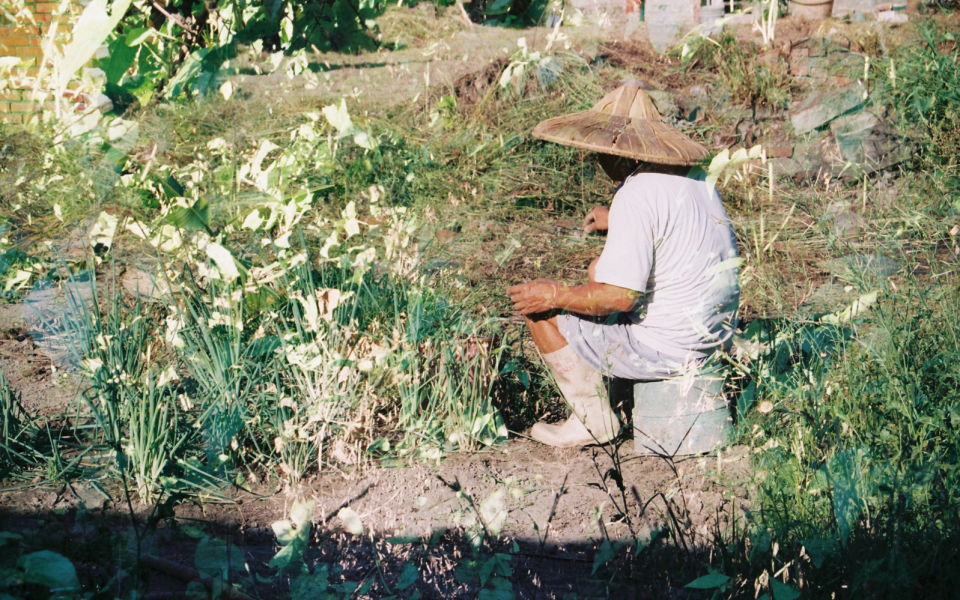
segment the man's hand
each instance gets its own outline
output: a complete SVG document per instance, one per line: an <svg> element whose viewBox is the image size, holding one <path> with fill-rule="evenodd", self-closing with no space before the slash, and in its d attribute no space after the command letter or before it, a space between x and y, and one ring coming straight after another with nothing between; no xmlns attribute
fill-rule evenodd
<svg viewBox="0 0 960 600"><path fill-rule="evenodd" d="M506 290L510 296L516 310L524 315L543 313L557 308L557 298L561 285L558 281L546 279L537 279L537 280L513 286Z"/></svg>
<svg viewBox="0 0 960 600"><path fill-rule="evenodd" d="M604 231L608 230L608 225L609 209L601 206L597 206L588 213L583 223L583 228L586 233L590 233L596 231Z"/></svg>

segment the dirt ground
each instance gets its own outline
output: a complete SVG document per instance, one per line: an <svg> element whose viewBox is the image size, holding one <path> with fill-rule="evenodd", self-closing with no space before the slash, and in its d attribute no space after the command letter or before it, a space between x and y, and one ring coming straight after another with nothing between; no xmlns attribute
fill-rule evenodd
<svg viewBox="0 0 960 600"><path fill-rule="evenodd" d="M327 102L347 97L374 109L415 101L437 87L449 87L461 78L481 71L491 62L507 59L519 51L518 40L523 37L531 50L542 50L552 30L544 27L525 29L474 26L468 28L455 13L455 7L436 15L432 5L421 4L414 8L394 10L386 16L392 21L383 27L383 39L391 40L398 37L407 41L399 49L359 55L347 55L335 53L314 53L309 56L309 68L291 80L284 65L275 70L262 58L242 57L238 65L246 73L256 63L267 75L234 75L238 93L254 96L263 95L279 106L290 104L298 107L313 100ZM620 39L624 32L624 27L587 25L563 30L571 48L593 58L602 39ZM429 38L415 35L419 28L436 32Z"/></svg>
<svg viewBox="0 0 960 600"><path fill-rule="evenodd" d="M622 511L624 499L612 478L603 478L614 465L609 455L598 447L579 450L550 448L526 439L516 439L497 451L452 454L435 463L416 463L394 468L368 468L354 473L325 471L292 491L277 480L274 485L250 482L229 492L221 501L185 503L176 513L183 518L235 524L248 533L270 533L270 524L286 516L294 499L315 500L318 526L336 528L338 510L347 506L358 512L365 529L378 535L428 538L435 530L472 526L470 503L478 505L495 495L504 494L505 536L560 549L565 545L619 538L630 532ZM669 459L634 455L629 441L619 449L619 462L626 488L626 512L635 527L656 526L669 517L662 495L685 512L693 536L709 536L718 510L728 509L735 500L740 509L750 506L739 486L749 477L748 458L741 447L731 448L717 456ZM68 510L83 502L88 509L125 510L122 490L102 482L98 487L79 481L69 487L61 484L2 495L0 505L4 511L19 507L36 510Z"/></svg>
<svg viewBox="0 0 960 600"><path fill-rule="evenodd" d="M571 591L585 597L603 595L603 585L590 568L600 541L640 538L655 541L660 553L679 553L681 547L694 553L750 504L741 487L749 476L748 458L741 448L732 448L717 456L672 460L631 455L631 441L621 447L619 463L626 489L622 496L609 472L615 463L600 449L558 450L518 438L497 451L451 455L436 463L412 464L396 468L373 468L354 473L325 471L295 491L260 483L233 489L225 498L184 504L176 508L177 521L238 546L252 572L268 574L267 563L277 549L271 524L286 517L295 498L315 500L315 529L309 564L335 560L350 574L352 568L371 564L371 548L383 547L385 565L410 558L420 543L434 549L421 559L435 566L432 579L425 573L420 590L428 599L470 596L472 587L457 580L448 561L465 552L479 525L493 527L499 515L503 533L491 545L505 548L516 542L521 560L514 566L517 574L527 571L528 590L520 590L520 597L562 597ZM84 558L84 545L96 542L98 535L114 537L129 529L125 499L120 488L83 482L11 492L0 496L0 510L6 531L38 535L44 546L76 559L91 583L104 577L109 558L94 552ZM145 542L149 553L176 564L193 565L197 541L163 521ZM346 506L356 511L364 527L364 539L342 533L338 511ZM148 585L151 593L182 589L184 583L153 576ZM87 532L81 527L85 514L100 515L108 529ZM150 522L152 507L136 506L139 523ZM663 597L664 589L651 596L641 590L636 597ZM686 597L681 590L667 590L672 597ZM681 532L679 537L667 534L668 529Z"/></svg>
<svg viewBox="0 0 960 600"><path fill-rule="evenodd" d="M0 305L0 371L10 386L20 393L24 408L31 414L48 415L69 411L78 392L79 381L70 368L69 351L63 346L63 336L49 333L63 333L64 321L75 317L73 306L61 289L50 287L31 292L23 302ZM89 289L79 285L79 297L89 302Z"/></svg>

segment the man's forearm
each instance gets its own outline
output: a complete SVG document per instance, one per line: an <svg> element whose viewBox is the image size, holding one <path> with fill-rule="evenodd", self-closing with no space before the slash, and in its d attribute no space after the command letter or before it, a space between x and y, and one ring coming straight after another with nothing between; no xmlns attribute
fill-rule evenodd
<svg viewBox="0 0 960 600"><path fill-rule="evenodd" d="M573 286L561 285L556 296L554 308L586 315L597 316L607 315L617 312L628 312L634 309L641 295L637 291L602 283L591 282L586 284Z"/></svg>

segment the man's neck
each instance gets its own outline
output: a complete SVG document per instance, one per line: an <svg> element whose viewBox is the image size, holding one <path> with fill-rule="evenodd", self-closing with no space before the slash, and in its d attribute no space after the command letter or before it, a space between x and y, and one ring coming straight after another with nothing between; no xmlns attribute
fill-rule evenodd
<svg viewBox="0 0 960 600"><path fill-rule="evenodd" d="M692 167L686 166L680 166L668 165L646 162L641 162L633 172L631 172L630 176L646 173L654 173L686 177Z"/></svg>

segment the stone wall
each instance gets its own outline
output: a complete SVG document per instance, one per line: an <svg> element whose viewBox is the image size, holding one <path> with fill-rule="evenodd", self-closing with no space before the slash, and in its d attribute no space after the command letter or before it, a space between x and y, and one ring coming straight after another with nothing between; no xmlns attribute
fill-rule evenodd
<svg viewBox="0 0 960 600"><path fill-rule="evenodd" d="M7 80L0 91L0 120L15 123L24 123L37 113L39 108L36 103L31 101L32 87L25 87L19 78L36 76L43 58L43 41L53 23L57 23L57 41L62 44L69 35L71 21L81 13L83 8L79 3L70 3L66 12L60 16L57 12L61 4L31 0L27 0L26 7L33 14L33 22L10 23L0 16L0 57L17 57L21 59L20 67L13 72L15 76Z"/></svg>
<svg viewBox="0 0 960 600"><path fill-rule="evenodd" d="M644 13L651 42L655 49L660 52L664 52L674 44L687 32L700 23L700 0L646 0Z"/></svg>

